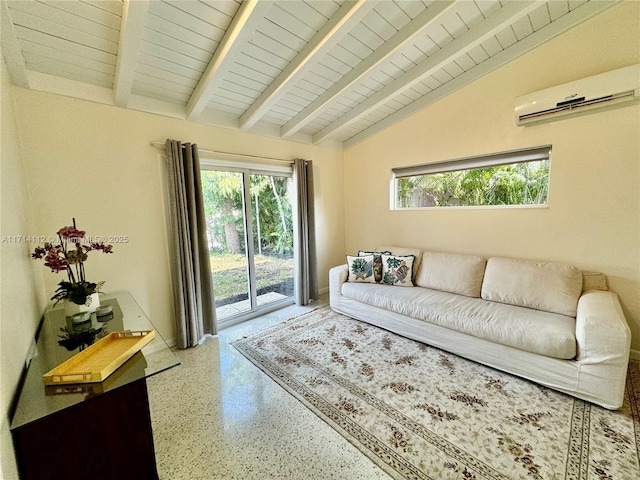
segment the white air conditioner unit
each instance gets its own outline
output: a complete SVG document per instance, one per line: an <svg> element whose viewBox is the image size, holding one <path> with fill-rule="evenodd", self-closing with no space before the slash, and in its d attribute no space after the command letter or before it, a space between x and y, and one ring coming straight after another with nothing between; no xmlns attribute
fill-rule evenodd
<svg viewBox="0 0 640 480"><path fill-rule="evenodd" d="M543 90L516 98L515 109L515 121L517 125L526 125L549 120L553 118L586 111L620 103L640 99L640 63L617 70L608 72L565 84Z"/></svg>

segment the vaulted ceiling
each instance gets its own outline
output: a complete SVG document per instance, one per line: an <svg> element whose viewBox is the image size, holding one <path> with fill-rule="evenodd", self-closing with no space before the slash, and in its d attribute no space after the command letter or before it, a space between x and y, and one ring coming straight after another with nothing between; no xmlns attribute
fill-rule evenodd
<svg viewBox="0 0 640 480"><path fill-rule="evenodd" d="M139 110L303 142L348 148L557 36L616 3L604 0L552 0L548 1L464 0L447 1L413 0L257 0L139 0L1 1L2 49L13 85Z"/></svg>

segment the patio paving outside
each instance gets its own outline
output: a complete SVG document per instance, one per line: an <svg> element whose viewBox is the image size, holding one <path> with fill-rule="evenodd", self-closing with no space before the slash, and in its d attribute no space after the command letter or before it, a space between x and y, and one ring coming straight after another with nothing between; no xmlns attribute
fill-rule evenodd
<svg viewBox="0 0 640 480"><path fill-rule="evenodd" d="M238 314L249 312L251 308L249 299L248 299L218 307L216 309L216 315L218 320L223 320ZM268 292L257 297L257 301L258 307L284 299L289 298L285 295L275 292Z"/></svg>

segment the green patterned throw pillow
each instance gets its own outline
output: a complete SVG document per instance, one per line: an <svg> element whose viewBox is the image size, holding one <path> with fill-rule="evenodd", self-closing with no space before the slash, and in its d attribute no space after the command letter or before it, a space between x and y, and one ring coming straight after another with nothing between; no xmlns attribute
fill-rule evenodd
<svg viewBox="0 0 640 480"><path fill-rule="evenodd" d="M374 255L355 256L347 255L347 261L349 274L348 275L348 282L375 283L374 268Z"/></svg>
<svg viewBox="0 0 640 480"><path fill-rule="evenodd" d="M386 285L393 285L398 286L413 287L414 285L412 280L413 276L412 270L415 259L415 255L402 256L386 255L382 254L382 283Z"/></svg>
<svg viewBox="0 0 640 480"><path fill-rule="evenodd" d="M375 251L364 251L360 250L358 254L359 256L368 255L374 255L374 271L375 281L379 284L382 280L382 254L390 255L393 253L389 251L373 252Z"/></svg>

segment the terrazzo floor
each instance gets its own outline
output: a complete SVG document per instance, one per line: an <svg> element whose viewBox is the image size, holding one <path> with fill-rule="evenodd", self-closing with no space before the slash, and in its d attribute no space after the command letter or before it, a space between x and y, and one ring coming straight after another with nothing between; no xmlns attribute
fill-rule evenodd
<svg viewBox="0 0 640 480"><path fill-rule="evenodd" d="M181 365L148 379L149 398L159 476L162 480L257 479L305 480L310 479L373 480L391 478L339 434L289 394L232 347L231 342L327 304L328 299L326 295L309 307L291 306L222 330L217 339L208 339L200 346L191 349L174 351Z"/></svg>

